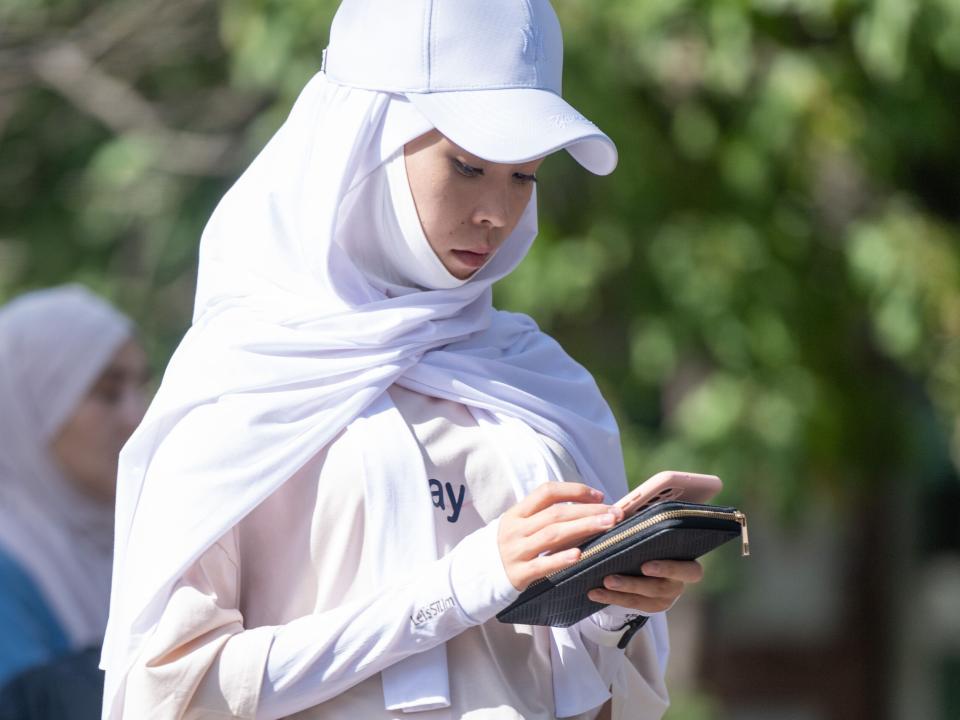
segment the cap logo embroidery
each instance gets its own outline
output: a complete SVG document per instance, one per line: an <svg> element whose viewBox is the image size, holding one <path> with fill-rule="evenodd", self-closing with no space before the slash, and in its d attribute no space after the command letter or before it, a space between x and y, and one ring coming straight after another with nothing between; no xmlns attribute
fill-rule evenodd
<svg viewBox="0 0 960 720"><path fill-rule="evenodd" d="M521 30L523 38L522 55L525 60L531 63L535 63L543 59L544 55L542 34L537 26L527 24Z"/></svg>
<svg viewBox="0 0 960 720"><path fill-rule="evenodd" d="M561 129L575 123L583 123L592 125L595 124L579 113L559 113L549 116L549 120L557 127Z"/></svg>

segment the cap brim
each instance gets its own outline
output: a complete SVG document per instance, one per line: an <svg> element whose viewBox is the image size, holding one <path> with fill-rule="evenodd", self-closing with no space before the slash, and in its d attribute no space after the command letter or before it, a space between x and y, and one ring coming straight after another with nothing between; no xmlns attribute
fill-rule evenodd
<svg viewBox="0 0 960 720"><path fill-rule="evenodd" d="M521 163L542 157L560 149L565 149L586 169L598 175L607 175L615 169L618 158L616 147L611 139L558 95L548 90L529 88L509 88L405 94L417 109L446 137L472 154L492 162Z"/></svg>

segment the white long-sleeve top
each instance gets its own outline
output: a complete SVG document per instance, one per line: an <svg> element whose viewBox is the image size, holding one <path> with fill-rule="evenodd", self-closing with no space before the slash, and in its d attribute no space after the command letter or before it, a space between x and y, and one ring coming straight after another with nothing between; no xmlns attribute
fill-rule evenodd
<svg viewBox="0 0 960 720"><path fill-rule="evenodd" d="M438 560L389 587L381 587L365 572L362 461L348 429L197 560L178 582L157 628L126 679L124 718L236 718L266 720L291 716L305 720L488 720L555 718L548 628L499 623L493 616L519 594L508 580L499 555L494 518L515 502L502 460L464 406L394 387L389 393L421 446L436 517ZM664 714L668 700L663 680L667 651L664 620L657 616L633 638L626 652L612 651L622 632L606 629L620 626L625 613L612 608L581 623L586 645L611 689L613 719L654 720ZM452 706L413 714L385 710L379 672L397 661L446 642ZM580 479L560 446L552 445L567 481ZM593 720L599 708L577 718Z"/></svg>

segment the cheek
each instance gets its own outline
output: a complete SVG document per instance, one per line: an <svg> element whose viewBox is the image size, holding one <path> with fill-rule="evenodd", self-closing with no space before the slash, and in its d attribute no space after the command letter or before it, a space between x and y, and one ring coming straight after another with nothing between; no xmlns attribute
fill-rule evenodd
<svg viewBox="0 0 960 720"><path fill-rule="evenodd" d="M81 405L59 434L53 447L58 460L70 474L84 480L88 481L105 474L111 474L116 464L122 441L117 430L117 421L109 409L94 401L88 400Z"/></svg>
<svg viewBox="0 0 960 720"><path fill-rule="evenodd" d="M430 245L436 250L442 250L453 244L453 240L470 227L471 198L468 193L453 191L448 189L430 194L422 206L418 205L418 212L422 227Z"/></svg>
<svg viewBox="0 0 960 720"><path fill-rule="evenodd" d="M515 229L530 202L532 196L533 190L532 186L523 186L522 191L515 193L514 201L511 207L511 215L507 234Z"/></svg>

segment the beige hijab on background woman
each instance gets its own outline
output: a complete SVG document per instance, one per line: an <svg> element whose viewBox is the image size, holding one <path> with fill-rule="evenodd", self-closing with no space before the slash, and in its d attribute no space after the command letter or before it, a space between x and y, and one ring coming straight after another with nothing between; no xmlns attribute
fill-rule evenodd
<svg viewBox="0 0 960 720"><path fill-rule="evenodd" d="M283 127L220 203L203 235L194 323L172 359L155 402L121 457L113 597L103 660L107 675L104 718L120 717L126 672L156 628L175 582L196 559L346 428L366 433L364 514L377 565L372 571L384 587L407 570L435 561L436 546L428 483L419 449L385 391L393 384L465 405L488 426L512 465L512 486L518 499L559 473L538 432L565 447L586 483L603 489L611 502L627 489L616 423L591 376L526 317L493 309L491 285L519 264L537 233L535 193L514 232L489 262L466 282L391 289L371 277L353 244L376 232L377 207L356 207L351 191L413 139L434 128L467 151L492 162L521 163L565 147L583 166L602 175L613 170L617 156L611 140L559 97L563 38L548 0L346 0L334 20L323 70L303 90ZM575 628L553 630L551 651L557 714L571 716L599 706L610 696ZM445 649L441 644L383 670L385 708L407 712L450 705ZM649 625L665 663L665 624L660 614Z"/></svg>

